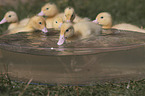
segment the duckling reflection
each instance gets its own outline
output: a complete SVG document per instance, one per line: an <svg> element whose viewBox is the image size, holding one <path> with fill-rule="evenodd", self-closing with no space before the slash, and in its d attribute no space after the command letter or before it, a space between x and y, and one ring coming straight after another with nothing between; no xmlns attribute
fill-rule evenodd
<svg viewBox="0 0 145 96"><path fill-rule="evenodd" d="M102 25L103 30L104 29L112 29L110 28L122 30L133 31L144 33L145 33L145 30L138 27L137 26L125 23L123 23L112 26L112 19L111 14L110 14L107 12L103 12L99 14L98 14L96 18L96 20L92 21L99 24Z"/></svg>
<svg viewBox="0 0 145 96"><path fill-rule="evenodd" d="M8 34L13 34L21 32L33 32L37 30L40 30L44 32L44 33L48 32L46 27L46 23L44 18L40 16L35 16L31 18L26 26L22 27L15 28L11 30L10 29Z"/></svg>
<svg viewBox="0 0 145 96"><path fill-rule="evenodd" d="M26 18L20 21L19 22L18 17L16 13L17 12L12 11L8 11L5 15L3 19L1 20L0 24L2 24L7 23L5 22L11 23L8 28L8 30L18 27L27 25L27 23L28 23L30 19L28 18Z"/></svg>
<svg viewBox="0 0 145 96"><path fill-rule="evenodd" d="M58 56L57 60L59 60L60 64L63 65L64 69L66 70L67 74L72 74L72 72L78 73L81 74L80 72L84 73L82 72L84 72L88 74L93 71L90 70L96 70L94 69L99 68L99 62L101 61L98 60L99 58L95 56L89 55L91 56L70 56L63 58L59 58ZM97 66L98 67L93 67L93 65ZM99 72L99 69L98 70Z"/></svg>

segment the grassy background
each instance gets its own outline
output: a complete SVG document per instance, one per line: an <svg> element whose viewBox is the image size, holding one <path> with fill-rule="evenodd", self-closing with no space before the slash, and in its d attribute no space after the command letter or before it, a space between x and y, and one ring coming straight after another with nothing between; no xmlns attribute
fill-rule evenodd
<svg viewBox="0 0 145 96"><path fill-rule="evenodd" d="M19 4L14 7L7 5L7 7L0 6L0 19L2 19L4 14L9 10L13 10L16 11L20 19L27 18L25 17L30 17L40 12L41 8L45 3L50 2L56 3L61 13L62 12L64 11L64 8L68 7L66 6L70 6L74 7L75 10L78 15L84 17L88 17L93 20L96 16L98 13L106 11L111 13L114 21L112 22L115 24L124 22L133 24L139 26L145 26L145 0L108 0L36 0L36 2L34 3L30 2L26 4L22 4L20 1ZM5 25L1 25L0 30L1 31L7 30L6 29L8 25L4 24Z"/></svg>
<svg viewBox="0 0 145 96"><path fill-rule="evenodd" d="M81 87L77 86L65 86L57 85L59 86L35 85L30 85L24 90L25 85L26 87L26 83L21 84L11 81L7 74L1 74L0 77L0 96L16 96L24 92L25 93L21 96L77 96L96 96L94 95L101 96L144 96L145 94L145 80L137 81L132 81L124 83L114 84L115 83L96 84L96 86L85 86ZM139 26L145 26L145 0L50 0L48 1L56 3L60 11L63 12L64 8L68 6L73 6L76 11L76 13L80 16L84 17L88 17L93 20L95 18L97 14L101 12L106 11L111 13L115 24L123 22L130 23ZM9 5L0 7L0 19L2 19L5 13L10 10L16 11L19 17L19 19L24 19L22 18L30 17L40 12L41 6L45 4L48 0L36 0L36 2L32 4L30 1L28 4L22 4L20 1L19 4L14 7L13 7ZM8 24L2 24L4 25L0 25L0 33L1 33L7 29Z"/></svg>

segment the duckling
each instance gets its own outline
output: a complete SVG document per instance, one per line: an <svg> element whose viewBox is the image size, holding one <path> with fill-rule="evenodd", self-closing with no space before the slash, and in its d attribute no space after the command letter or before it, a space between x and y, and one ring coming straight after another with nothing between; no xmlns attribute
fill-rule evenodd
<svg viewBox="0 0 145 96"><path fill-rule="evenodd" d="M63 18L59 17L56 17L53 22L53 28L56 30L60 30L61 27L63 23Z"/></svg>
<svg viewBox="0 0 145 96"><path fill-rule="evenodd" d="M8 28L8 30L15 28L19 26L24 26L28 23L29 19L30 18L26 18L22 20L19 22L17 14L13 11L8 11L5 15L3 19L1 20L0 24L7 23L5 22L11 23Z"/></svg>
<svg viewBox="0 0 145 96"><path fill-rule="evenodd" d="M94 34L99 35L101 34L101 26L98 25L91 22L80 22L75 24L68 22L64 23L63 23L61 27L61 30L59 40L57 44L60 45L62 45L65 41L70 42L74 40L82 39L87 38Z"/></svg>
<svg viewBox="0 0 145 96"><path fill-rule="evenodd" d="M74 9L70 7L67 7L64 11L65 17L64 15L64 20L67 22L73 22L74 18L75 20L76 15Z"/></svg>
<svg viewBox="0 0 145 96"><path fill-rule="evenodd" d="M44 18L40 16L33 16L29 21L27 25L23 27L20 27L12 29L8 31L9 33L7 34L13 34L21 32L32 32L36 30L42 30L44 33L48 32L46 27L46 23Z"/></svg>
<svg viewBox="0 0 145 96"><path fill-rule="evenodd" d="M67 7L64 11L65 16L64 17L64 21L69 22L75 22L76 23L82 21L89 21L89 19L87 18L82 18L76 15L75 12L74 8L70 7Z"/></svg>
<svg viewBox="0 0 145 96"><path fill-rule="evenodd" d="M53 28L57 29L55 30L60 30L61 26L64 22L69 22L73 23L73 19L74 20L76 15L75 14L74 9L70 7L67 7L64 12L65 16L64 14L64 18L60 17L56 17L53 22Z"/></svg>
<svg viewBox="0 0 145 96"><path fill-rule="evenodd" d="M103 12L99 14L98 14L96 18L97 19L92 22L97 23L103 26L101 27L104 29L112 29L110 28L122 30L133 31L145 33L145 30L138 27L137 26L125 23L123 23L112 26L112 18L111 14L110 14L107 12Z"/></svg>
<svg viewBox="0 0 145 96"><path fill-rule="evenodd" d="M59 13L58 9L56 5L52 3L48 3L46 4L42 7L41 12L37 15L40 16L47 16L46 20L46 24L47 28L51 28L54 26L52 26L54 19L54 18L58 17L62 17L65 15L63 13Z"/></svg>

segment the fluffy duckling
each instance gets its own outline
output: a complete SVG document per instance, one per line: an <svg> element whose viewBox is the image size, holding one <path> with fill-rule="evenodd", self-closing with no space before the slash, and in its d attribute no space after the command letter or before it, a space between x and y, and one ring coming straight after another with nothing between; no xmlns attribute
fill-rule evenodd
<svg viewBox="0 0 145 96"><path fill-rule="evenodd" d="M67 22L73 22L74 18L75 20L76 15L74 9L70 7L69 7L64 10L65 17L64 15L64 20Z"/></svg>
<svg viewBox="0 0 145 96"><path fill-rule="evenodd" d="M94 34L99 35L101 34L101 26L98 25L91 22L80 22L75 24L69 23L63 23L61 27L61 30L59 40L57 44L60 45L61 45L67 40L69 42L74 40L87 38Z"/></svg>
<svg viewBox="0 0 145 96"><path fill-rule="evenodd" d="M96 20L92 21L99 24L102 25L103 30L104 29L112 29L110 28L122 30L133 31L145 33L145 30L138 27L137 26L125 23L119 24L112 26L112 19L111 15L107 12L103 12L99 14L98 14L96 18Z"/></svg>
<svg viewBox="0 0 145 96"><path fill-rule="evenodd" d="M11 23L8 28L8 30L15 28L19 26L24 26L29 22L29 18L24 19L19 22L17 14L13 11L8 11L5 15L3 19L1 20L0 24L7 23L5 22Z"/></svg>
<svg viewBox="0 0 145 96"><path fill-rule="evenodd" d="M82 18L76 15L75 12L74 8L70 7L67 7L64 11L64 16L65 14L64 19L64 21L69 22L75 22L76 23L82 21L89 21L89 19L87 18Z"/></svg>
<svg viewBox="0 0 145 96"><path fill-rule="evenodd" d="M52 3L48 3L46 4L42 7L41 12L37 15L40 16L47 16L46 21L47 26L46 24L47 28L51 28L54 26L52 26L54 19L54 18L58 17L62 17L65 15L63 13L59 13L58 9L56 5Z"/></svg>
<svg viewBox="0 0 145 96"><path fill-rule="evenodd" d="M31 18L26 26L22 27L15 28L11 30L10 29L8 34L13 34L21 32L32 32L36 30L41 30L45 33L48 32L46 27L46 23L44 18L40 16L35 16Z"/></svg>
<svg viewBox="0 0 145 96"><path fill-rule="evenodd" d="M56 17L53 22L53 28L56 30L60 30L61 27L63 23L63 18L59 17Z"/></svg>

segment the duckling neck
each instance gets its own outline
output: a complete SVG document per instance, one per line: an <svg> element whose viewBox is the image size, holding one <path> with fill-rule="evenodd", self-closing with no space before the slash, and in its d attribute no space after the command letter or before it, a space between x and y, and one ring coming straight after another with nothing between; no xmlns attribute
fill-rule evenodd
<svg viewBox="0 0 145 96"><path fill-rule="evenodd" d="M17 22L15 23L11 23L8 28L8 29L12 29L18 26L20 24Z"/></svg>
<svg viewBox="0 0 145 96"><path fill-rule="evenodd" d="M16 19L10 23L14 24L12 23L16 24L19 24L19 20L17 19Z"/></svg>

